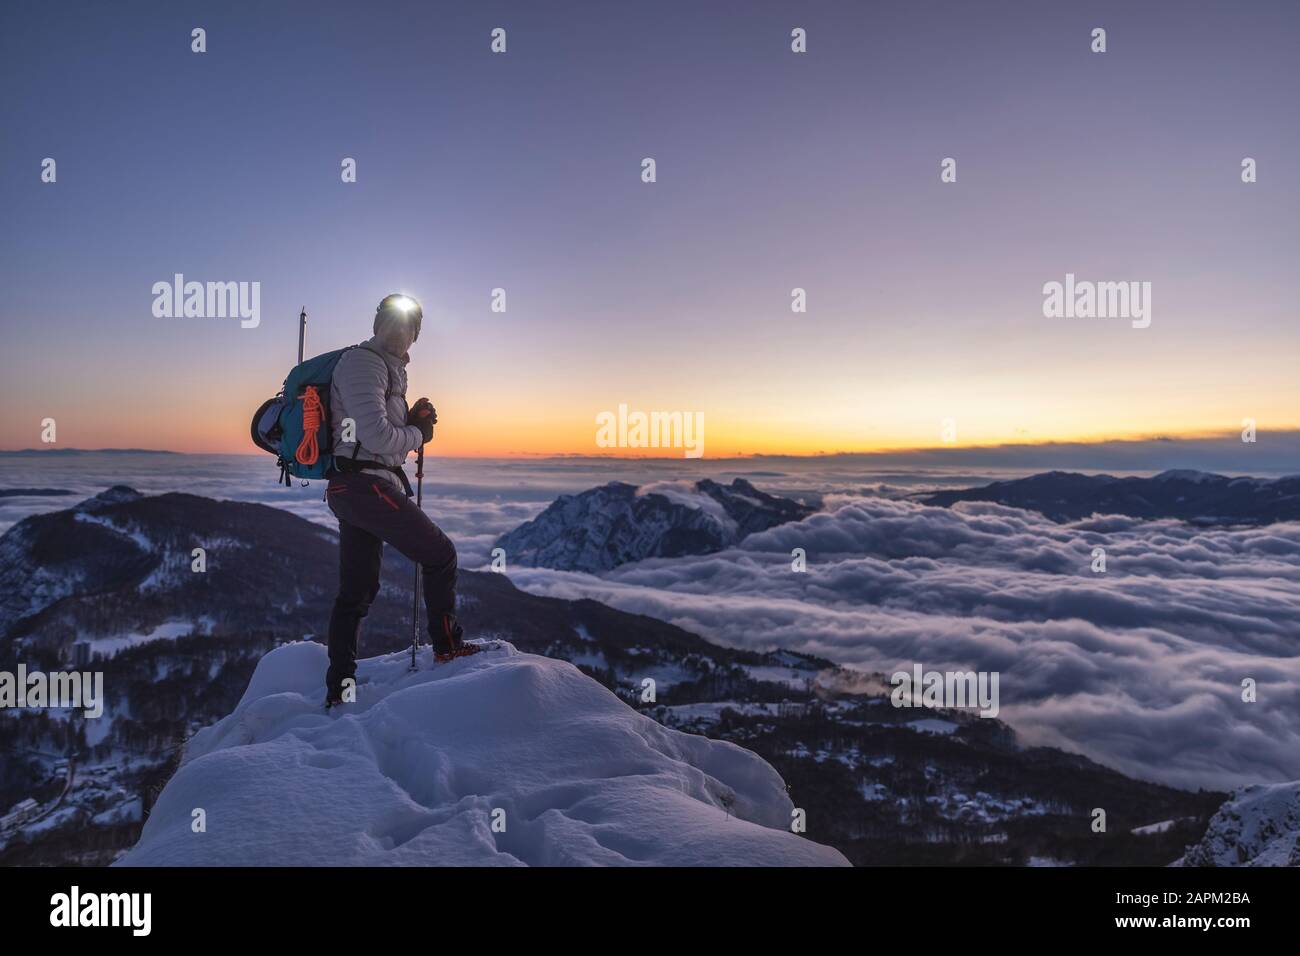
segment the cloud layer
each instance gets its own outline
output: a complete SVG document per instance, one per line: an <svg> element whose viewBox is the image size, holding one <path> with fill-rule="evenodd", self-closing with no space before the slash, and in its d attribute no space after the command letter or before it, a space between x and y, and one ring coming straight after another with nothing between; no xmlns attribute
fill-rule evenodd
<svg viewBox="0 0 1300 956"><path fill-rule="evenodd" d="M586 596L665 619L725 644L764 649L783 645L858 667L889 672L918 662L930 668L1000 671L1003 716L1026 740L1081 752L1131 775L1186 786L1234 787L1245 783L1300 778L1300 524L1249 530L1202 530L1170 521L1145 522L1113 515L1060 526L1031 512L978 502L945 509L880 498L856 498L806 520L752 536L736 549L710 556L639 562L597 577L535 569L511 571L515 583L530 590L562 597ZM807 551L807 573L791 571L793 548ZM1244 678L1257 681L1258 702L1240 700ZM1092 551L1106 550L1107 573L1092 573Z"/></svg>

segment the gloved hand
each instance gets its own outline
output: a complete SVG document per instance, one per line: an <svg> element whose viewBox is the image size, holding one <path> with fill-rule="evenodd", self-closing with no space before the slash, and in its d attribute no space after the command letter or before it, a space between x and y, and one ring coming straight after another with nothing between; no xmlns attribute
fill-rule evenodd
<svg viewBox="0 0 1300 956"><path fill-rule="evenodd" d="M433 433L433 427L437 422L437 415L436 410L428 398L422 397L409 409L407 424L414 425L420 429L424 443L431 442Z"/></svg>

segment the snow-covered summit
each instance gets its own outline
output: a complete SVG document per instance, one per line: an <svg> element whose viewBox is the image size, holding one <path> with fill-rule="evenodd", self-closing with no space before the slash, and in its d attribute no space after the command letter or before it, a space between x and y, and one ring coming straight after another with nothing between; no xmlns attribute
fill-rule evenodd
<svg viewBox="0 0 1300 956"><path fill-rule="evenodd" d="M1268 785L1255 785L1236 792L1214 815L1204 836L1199 843L1189 847L1183 858L1176 862L1176 866L1300 866L1300 781Z"/></svg>
<svg viewBox="0 0 1300 956"><path fill-rule="evenodd" d="M467 658L408 672L409 656L401 653L359 661L357 702L326 714L321 705L326 649L317 643L287 644L264 655L235 711L190 740L181 766L160 795L137 845L119 862L126 865L848 865L840 852L789 832L793 807L778 773L760 757L738 746L668 729L637 712L567 662L518 652L508 643ZM192 826L201 808L205 833Z"/></svg>
<svg viewBox="0 0 1300 956"><path fill-rule="evenodd" d="M748 535L809 516L815 509L799 502L760 491L743 478L736 478L727 486L706 478L695 482L661 482L641 487L614 481L575 495L562 495L535 518L500 537L494 546L504 549L512 564L596 573L646 558L712 553L737 544Z"/></svg>

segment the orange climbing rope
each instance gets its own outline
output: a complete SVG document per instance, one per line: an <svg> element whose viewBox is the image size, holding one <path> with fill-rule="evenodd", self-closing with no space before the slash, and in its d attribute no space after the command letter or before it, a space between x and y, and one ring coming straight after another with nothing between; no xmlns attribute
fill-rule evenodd
<svg viewBox="0 0 1300 956"><path fill-rule="evenodd" d="M303 438L295 453L296 460L303 465L313 465L318 461L319 455L318 433L323 417L323 407L316 386L308 386L304 388L303 403Z"/></svg>

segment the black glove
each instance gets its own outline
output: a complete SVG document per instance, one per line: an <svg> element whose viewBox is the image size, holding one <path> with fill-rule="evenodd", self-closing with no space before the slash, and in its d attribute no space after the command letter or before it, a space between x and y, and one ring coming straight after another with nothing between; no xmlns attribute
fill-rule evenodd
<svg viewBox="0 0 1300 956"><path fill-rule="evenodd" d="M420 398L409 411L407 421L408 425L414 425L420 429L424 443L431 442L433 433L433 427L437 422L437 414L435 408L427 398Z"/></svg>

